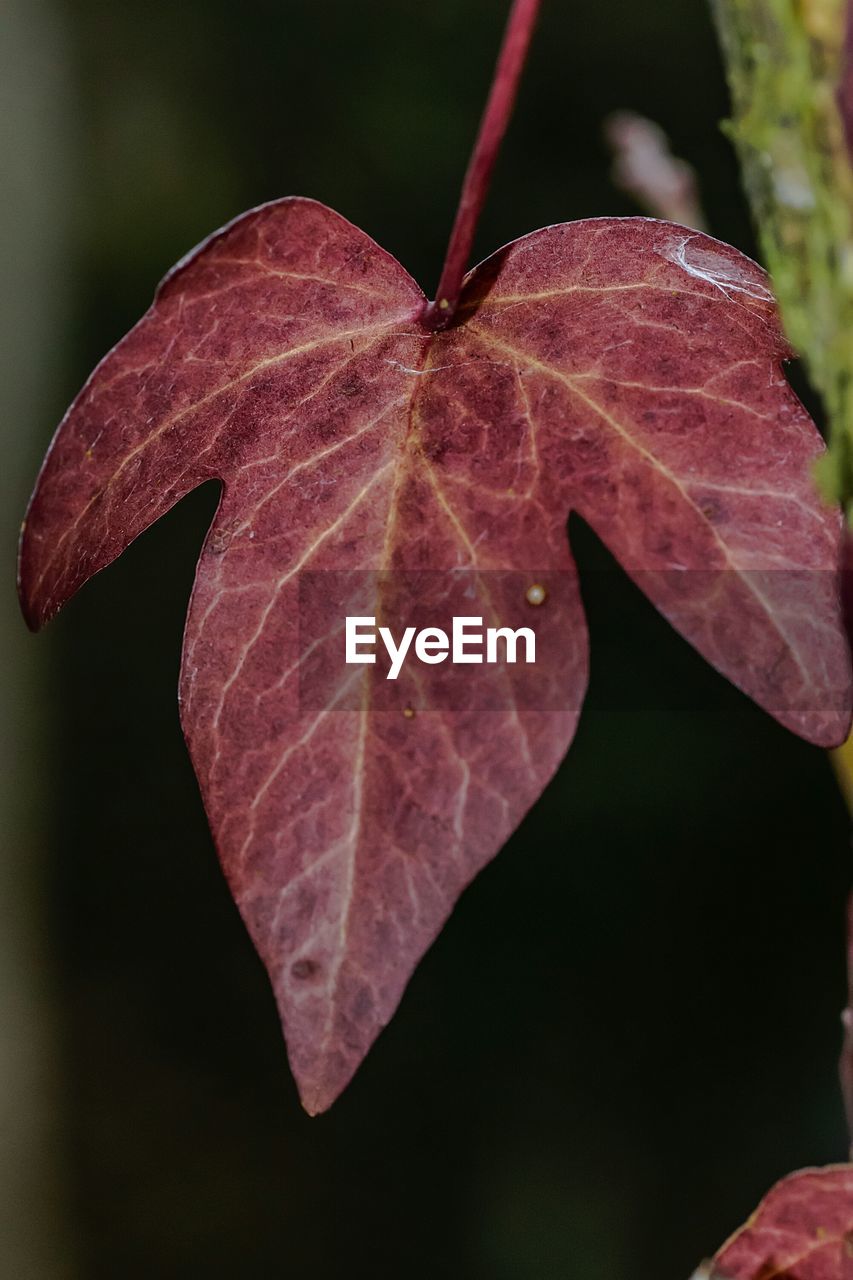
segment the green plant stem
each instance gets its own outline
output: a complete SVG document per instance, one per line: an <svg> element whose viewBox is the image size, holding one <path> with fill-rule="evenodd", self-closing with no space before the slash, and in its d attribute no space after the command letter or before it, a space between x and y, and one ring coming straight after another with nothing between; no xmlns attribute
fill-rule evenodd
<svg viewBox="0 0 853 1280"><path fill-rule="evenodd" d="M845 37L848 17L846 0L711 0L724 54L734 109L729 131L736 146L765 261L772 275L786 332L794 348L805 358L810 378L823 397L829 424L830 451L819 467L819 482L828 499L840 502L853 515L853 172L840 105L840 90L845 73Z"/></svg>

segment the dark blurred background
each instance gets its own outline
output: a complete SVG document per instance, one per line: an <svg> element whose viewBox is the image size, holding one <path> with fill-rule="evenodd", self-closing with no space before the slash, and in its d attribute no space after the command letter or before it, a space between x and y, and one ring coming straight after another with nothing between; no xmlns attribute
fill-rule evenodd
<svg viewBox="0 0 853 1280"><path fill-rule="evenodd" d="M63 409L99 357L145 310L159 276L195 242L248 206L289 193L327 201L393 251L428 290L434 285L507 7L498 0L0 0L0 270L3 570L0 795L4 836L0 875L0 1276L16 1280L342 1280L357 1277L478 1280L682 1280L744 1218L773 1180L796 1166L844 1158L846 1143L834 1072L843 992L842 917L849 876L848 822L825 755L790 736L715 675L658 618L579 523L570 530L583 566L593 645L591 692L569 761L508 846L466 895L353 1084L328 1115L311 1121L299 1110L268 985L220 876L178 725L175 694L182 623L197 552L216 503L213 489L196 492L84 592L42 638L25 635L12 587L15 535L40 456ZM705 0L549 0L479 236L479 254L546 222L635 211L610 183L600 123L613 108L634 108L659 122L698 171L712 231L751 253L753 244L733 157L719 129L727 98Z"/></svg>

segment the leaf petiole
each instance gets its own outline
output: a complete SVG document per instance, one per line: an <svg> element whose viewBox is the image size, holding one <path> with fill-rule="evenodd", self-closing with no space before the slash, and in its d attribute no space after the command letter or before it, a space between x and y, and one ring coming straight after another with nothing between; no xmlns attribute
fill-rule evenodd
<svg viewBox="0 0 853 1280"><path fill-rule="evenodd" d="M452 319L457 307L478 221L487 195L497 155L511 116L532 35L538 16L541 0L513 0L489 95L464 180L459 203L435 299L427 305L423 319L427 328L433 331L445 328Z"/></svg>

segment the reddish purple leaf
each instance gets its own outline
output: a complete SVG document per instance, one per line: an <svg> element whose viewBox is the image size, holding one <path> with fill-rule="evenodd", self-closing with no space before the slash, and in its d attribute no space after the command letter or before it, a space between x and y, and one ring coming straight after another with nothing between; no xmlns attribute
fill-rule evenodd
<svg viewBox="0 0 853 1280"><path fill-rule="evenodd" d="M744 1226L718 1251L713 1260L713 1273L729 1280L772 1280L772 1276L787 1280L848 1280L853 1273L851 1242L853 1231L853 1166L848 1164L803 1170L786 1177L773 1187Z"/></svg>
<svg viewBox="0 0 853 1280"><path fill-rule="evenodd" d="M838 516L819 504L809 471L822 442L779 369L786 352L764 273L733 249L674 225L643 219L603 219L550 227L509 245L470 275L453 328L428 332L424 295L402 267L347 221L317 203L291 198L252 211L209 240L166 279L149 314L99 366L62 423L38 482L21 540L21 593L28 620L37 627L183 495L212 476L224 482L222 501L201 554L186 630L180 692L182 722L226 876L274 985L303 1102L312 1113L331 1105L394 1010L410 974L470 878L494 855L547 784L571 741L586 684L588 642L565 523L572 508L585 517L663 613L720 671L797 733L824 746L843 740L849 719L849 672L837 601ZM546 659L539 669L448 669L411 664L393 687L380 668L343 665L342 612L401 618L409 607L457 612L464 598L469 613L501 621L535 616ZM524 597L528 582L549 593L537 610Z"/></svg>

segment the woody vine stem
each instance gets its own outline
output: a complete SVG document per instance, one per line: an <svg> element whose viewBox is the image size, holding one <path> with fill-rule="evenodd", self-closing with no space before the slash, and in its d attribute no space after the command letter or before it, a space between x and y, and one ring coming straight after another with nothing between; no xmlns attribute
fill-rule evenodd
<svg viewBox="0 0 853 1280"><path fill-rule="evenodd" d="M429 303L424 314L424 324L431 330L440 330L450 323L457 308L465 271L468 266L476 228L488 191L497 155L511 116L534 28L538 17L541 0L513 0L489 95L467 170L435 300Z"/></svg>

